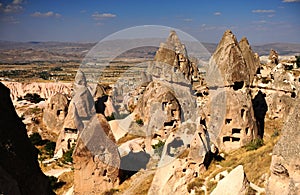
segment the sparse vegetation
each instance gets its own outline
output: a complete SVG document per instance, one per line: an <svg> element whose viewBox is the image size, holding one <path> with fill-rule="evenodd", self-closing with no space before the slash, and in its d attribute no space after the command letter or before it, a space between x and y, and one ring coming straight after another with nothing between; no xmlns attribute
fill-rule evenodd
<svg viewBox="0 0 300 195"><path fill-rule="evenodd" d="M195 194L198 195L202 195L202 194L204 195L204 191L201 189L200 188L204 185L205 181L204 179L199 177L199 178L194 179L194 181L193 181L187 185L187 189L189 193L194 189L195 190Z"/></svg>
<svg viewBox="0 0 300 195"><path fill-rule="evenodd" d="M263 139L258 138L251 141L251 142L244 146L244 149L245 147L247 151L256 150L262 146L264 145Z"/></svg>
<svg viewBox="0 0 300 195"><path fill-rule="evenodd" d="M141 126L145 125L144 124L143 120L141 119L137 119L136 122L138 124Z"/></svg>
<svg viewBox="0 0 300 195"><path fill-rule="evenodd" d="M106 116L106 120L108 121L115 120L115 114L113 112L110 116Z"/></svg>
<svg viewBox="0 0 300 195"><path fill-rule="evenodd" d="M33 145L43 145L44 144L42 138L39 133L35 132L36 133L31 134L29 137L30 140Z"/></svg>
<svg viewBox="0 0 300 195"><path fill-rule="evenodd" d="M34 104L41 102L39 101L43 101L46 99L39 97L41 96L36 93L28 93L23 97L18 97L17 101L18 99L18 101L25 100L32 102L30 103L36 103Z"/></svg>
<svg viewBox="0 0 300 195"><path fill-rule="evenodd" d="M73 161L72 155L75 147L75 144L73 144L71 148L66 152L63 154L62 161L65 163L72 163Z"/></svg>
<svg viewBox="0 0 300 195"><path fill-rule="evenodd" d="M159 141L157 144L153 145L152 146L153 150L154 148L154 153L158 154L160 157L161 157L164 145L165 145L165 142L164 142L160 140Z"/></svg>
<svg viewBox="0 0 300 195"><path fill-rule="evenodd" d="M53 157L56 145L56 143L51 141L50 141L46 143L44 147L45 150L47 155L50 155L48 156Z"/></svg>
<svg viewBox="0 0 300 195"><path fill-rule="evenodd" d="M120 192L119 191L118 189L113 189L115 188L111 189L107 191L104 192L103 195L112 195L116 193L116 192Z"/></svg>

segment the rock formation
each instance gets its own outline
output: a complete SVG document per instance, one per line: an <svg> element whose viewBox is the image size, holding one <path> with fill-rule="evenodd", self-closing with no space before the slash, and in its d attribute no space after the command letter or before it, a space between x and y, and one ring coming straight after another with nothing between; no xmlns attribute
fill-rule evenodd
<svg viewBox="0 0 300 195"><path fill-rule="evenodd" d="M208 103L209 110L208 117L208 131L210 132L212 141L217 143L219 148L227 151L241 147L257 137L258 133L251 100L250 91L248 87L251 82L250 75L254 74L257 65L253 54L247 41L244 37L240 43L243 48L242 51L235 37L228 29L224 34L215 52L210 59L208 75L212 77L215 73L210 71L220 71L220 78L217 80L209 80L216 83L208 83L213 89L213 86L217 86L220 88L211 92L217 95L211 96L211 99Z"/></svg>
<svg viewBox="0 0 300 195"><path fill-rule="evenodd" d="M66 96L62 94L58 93L56 93L47 100L46 105L43 111L43 121L44 123L47 127L50 130L54 133L58 135L62 128L64 123L64 120L67 114L68 108L68 100Z"/></svg>
<svg viewBox="0 0 300 195"><path fill-rule="evenodd" d="M299 166L300 162L300 150L299 146L300 136L300 121L299 104L300 102L299 99L294 102L294 106L292 111L289 116L283 128L281 137L277 144L274 146L271 165L271 175L268 182L267 190L267 194L299 194L300 192L299 183L300 185L300 170Z"/></svg>
<svg viewBox="0 0 300 195"><path fill-rule="evenodd" d="M267 59L269 59L271 64L277 65L279 62L278 54L275 50L271 49L270 51L269 58Z"/></svg>
<svg viewBox="0 0 300 195"><path fill-rule="evenodd" d="M65 95L70 96L72 91L71 92L72 84L70 83L63 83L59 82L55 83L34 83L36 82L30 83L8 82L3 82L4 85L8 87L11 91L11 96L13 101L17 100L18 97L22 97L26 95L28 93L36 93L41 96L41 98L47 99L56 93L60 93Z"/></svg>
<svg viewBox="0 0 300 195"><path fill-rule="evenodd" d="M211 194L212 195L220 195L218 194L227 195L242 195L247 194L247 191L249 187L249 182L247 179L242 165L239 165L234 169L224 178L218 182L217 186L213 191Z"/></svg>
<svg viewBox="0 0 300 195"><path fill-rule="evenodd" d="M171 31L169 36L166 42L161 44L155 56L154 61L158 62L172 66L177 69L180 70L187 79L190 80L192 79L192 76L197 76L198 72L198 70L197 66L195 62L191 62L189 58L184 44L181 43L175 31Z"/></svg>
<svg viewBox="0 0 300 195"><path fill-rule="evenodd" d="M250 84L250 68L246 63L241 50L234 34L228 29L224 34L209 62L208 81L207 81L209 86L219 85L222 86L230 86L240 88ZM222 78L210 78L215 76L217 70ZM244 45L243 43L240 44Z"/></svg>
<svg viewBox="0 0 300 195"><path fill-rule="evenodd" d="M0 173L0 192L4 194L28 194L32 195L36 194L39 195L54 194L51 190L48 178L41 172L37 159L37 151L33 145L30 142L28 138L25 126L16 113L10 97L10 90L1 83L0 84L0 130Z"/></svg>
<svg viewBox="0 0 300 195"><path fill-rule="evenodd" d="M239 46L242 52L242 54L244 58L246 64L249 69L250 83L251 85L253 81L258 69L259 69L260 65L260 63L259 58L257 54L254 54L248 41L246 37L244 37L240 40L239 45Z"/></svg>
<svg viewBox="0 0 300 195"><path fill-rule="evenodd" d="M120 156L112 134L109 125L106 120L104 116L100 114L99 116L94 115L91 119L78 138L76 146L73 154L74 170L74 194L101 194L108 190L113 188L118 185L119 179L118 179L120 163Z"/></svg>

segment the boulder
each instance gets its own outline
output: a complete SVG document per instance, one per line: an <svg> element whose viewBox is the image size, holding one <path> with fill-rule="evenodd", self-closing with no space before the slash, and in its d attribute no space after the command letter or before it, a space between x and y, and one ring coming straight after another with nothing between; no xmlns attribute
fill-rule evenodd
<svg viewBox="0 0 300 195"><path fill-rule="evenodd" d="M48 178L43 174L39 166L37 158L38 156L38 150L30 143L25 126L17 114L10 98L10 90L1 83L0 84L0 154L0 192L4 194L22 194L39 195L54 194L51 189Z"/></svg>
<svg viewBox="0 0 300 195"><path fill-rule="evenodd" d="M247 179L242 165L240 165L235 168L224 178L218 182L217 187L212 191L211 195L220 195L218 194L227 195L240 195L247 194L247 192L249 188L249 182Z"/></svg>

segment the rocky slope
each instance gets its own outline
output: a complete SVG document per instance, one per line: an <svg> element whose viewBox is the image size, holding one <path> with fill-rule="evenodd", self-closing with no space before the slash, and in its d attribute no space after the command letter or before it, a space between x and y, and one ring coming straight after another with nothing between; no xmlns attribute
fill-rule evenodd
<svg viewBox="0 0 300 195"><path fill-rule="evenodd" d="M10 97L10 90L1 83L0 84L0 148L0 188L0 192L7 194L40 194L53 194L50 188L49 182L47 178L40 169L37 159L37 150L30 142L28 138L25 126L16 113Z"/></svg>

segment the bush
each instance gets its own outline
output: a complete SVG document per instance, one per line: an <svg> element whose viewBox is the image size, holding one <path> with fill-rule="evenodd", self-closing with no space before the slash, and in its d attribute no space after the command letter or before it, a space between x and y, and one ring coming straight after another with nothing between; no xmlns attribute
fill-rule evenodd
<svg viewBox="0 0 300 195"><path fill-rule="evenodd" d="M144 123L142 119L138 119L137 118L136 123L142 126L143 124L144 126Z"/></svg>
<svg viewBox="0 0 300 195"><path fill-rule="evenodd" d="M31 94L33 93L28 93L22 98L18 98L18 102L20 100L26 100L31 102L32 103L36 103L34 104L41 102L39 101L43 101L46 99L39 97L41 96L35 93Z"/></svg>
<svg viewBox="0 0 300 195"><path fill-rule="evenodd" d="M164 142L160 140L159 141L157 144L153 145L152 146L153 150L154 148L154 153L158 154L160 157L161 157L164 145L165 145L165 142Z"/></svg>
<svg viewBox="0 0 300 195"><path fill-rule="evenodd" d="M43 141L39 133L35 132L36 133L31 134L29 138L32 144L35 145L43 145Z"/></svg>
<svg viewBox="0 0 300 195"><path fill-rule="evenodd" d="M56 143L51 141L50 141L46 143L44 148L46 152L46 154L50 155L50 157L53 157L56 145Z"/></svg>
<svg viewBox="0 0 300 195"><path fill-rule="evenodd" d="M39 78L41 78L45 80L49 80L50 76L50 74L46 71L41 72L39 74Z"/></svg>
<svg viewBox="0 0 300 195"><path fill-rule="evenodd" d="M64 153L62 159L63 157L63 162L66 163L70 162L71 164L73 161L72 155L75 147L75 144L72 145L72 146L68 151Z"/></svg>
<svg viewBox="0 0 300 195"><path fill-rule="evenodd" d="M54 67L49 70L51 71L62 71L64 70L60 67Z"/></svg>
<svg viewBox="0 0 300 195"><path fill-rule="evenodd" d="M113 112L111 115L106 117L107 121L115 120L115 117Z"/></svg>
<svg viewBox="0 0 300 195"><path fill-rule="evenodd" d="M251 141L251 142L244 146L245 147L247 151L256 150L262 146L264 145L263 140L263 139L258 138Z"/></svg>

